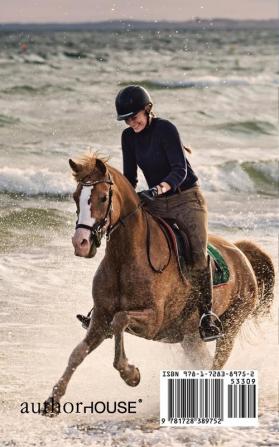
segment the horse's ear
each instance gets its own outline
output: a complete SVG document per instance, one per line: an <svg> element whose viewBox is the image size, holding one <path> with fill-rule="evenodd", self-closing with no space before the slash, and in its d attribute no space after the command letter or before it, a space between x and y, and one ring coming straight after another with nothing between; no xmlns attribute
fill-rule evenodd
<svg viewBox="0 0 279 447"><path fill-rule="evenodd" d="M96 168L100 171L102 175L105 175L107 170L107 168L104 162L101 160L97 158L96 161Z"/></svg>
<svg viewBox="0 0 279 447"><path fill-rule="evenodd" d="M76 163L71 159L69 159L69 164L72 170L76 173L81 172L79 171L83 168L82 167L80 164Z"/></svg>

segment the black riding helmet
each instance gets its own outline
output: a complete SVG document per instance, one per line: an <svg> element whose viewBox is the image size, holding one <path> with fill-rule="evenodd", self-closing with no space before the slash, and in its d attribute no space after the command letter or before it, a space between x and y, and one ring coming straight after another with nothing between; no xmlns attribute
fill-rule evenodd
<svg viewBox="0 0 279 447"><path fill-rule="evenodd" d="M150 96L146 89L138 85L130 85L120 90L116 97L115 103L117 114L117 120L124 120L136 114L141 110L142 110L149 104L153 104Z"/></svg>

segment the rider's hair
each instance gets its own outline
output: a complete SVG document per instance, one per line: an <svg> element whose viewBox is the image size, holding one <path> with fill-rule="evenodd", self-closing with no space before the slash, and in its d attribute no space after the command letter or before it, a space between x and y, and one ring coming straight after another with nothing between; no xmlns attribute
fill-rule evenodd
<svg viewBox="0 0 279 447"><path fill-rule="evenodd" d="M192 153L192 149L188 147L187 148L184 144L183 147L185 150L186 151L191 154Z"/></svg>
<svg viewBox="0 0 279 447"><path fill-rule="evenodd" d="M152 111L153 105L153 104L151 104L151 103L144 107L146 108L144 109L146 114L148 118L148 124L150 123L150 119L155 117L155 113Z"/></svg>

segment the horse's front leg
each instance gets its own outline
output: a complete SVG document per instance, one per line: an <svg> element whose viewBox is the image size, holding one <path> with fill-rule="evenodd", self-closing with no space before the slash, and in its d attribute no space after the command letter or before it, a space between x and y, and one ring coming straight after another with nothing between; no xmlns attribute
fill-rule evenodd
<svg viewBox="0 0 279 447"><path fill-rule="evenodd" d="M138 368L129 364L125 353L123 337L124 336L123 332L128 326L132 326L136 336L139 333L147 338L153 338L159 330L156 312L150 308L142 311L121 311L115 314L111 326L113 332L115 336L115 356L113 365L119 372L122 379L130 386L137 386L140 381L140 373Z"/></svg>
<svg viewBox="0 0 279 447"><path fill-rule="evenodd" d="M115 335L115 356L114 360L113 365L119 372L122 379L130 386L134 387L138 385L140 381L140 373L138 368L133 365L129 364L125 352L123 338L123 330L120 334Z"/></svg>
<svg viewBox="0 0 279 447"><path fill-rule="evenodd" d="M86 336L75 348L70 355L67 366L63 374L53 388L51 395L44 403L44 407L42 413L44 415L52 417L59 414L59 404L60 400L65 393L68 384L76 368L80 365L87 355L99 346L108 336L107 334L109 329L108 325L102 325L93 318L88 329Z"/></svg>

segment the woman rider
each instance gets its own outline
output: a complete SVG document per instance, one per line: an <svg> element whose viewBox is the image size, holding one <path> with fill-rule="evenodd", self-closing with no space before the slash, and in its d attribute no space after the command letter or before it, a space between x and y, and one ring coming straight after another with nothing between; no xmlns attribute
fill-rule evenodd
<svg viewBox="0 0 279 447"><path fill-rule="evenodd" d="M188 236L192 251L193 264L191 277L199 298L200 323L199 327L201 336L204 341L214 340L222 336L221 323L217 316L212 313L212 278L209 260L207 253L207 207L195 174L185 154L177 129L170 121L155 117L152 111L152 100L147 90L138 85L129 85L118 92L115 102L118 120L124 120L128 126L122 134L123 173L135 189L137 184L137 166L141 168L150 189L138 193L147 206L150 212L163 218L174 218L180 228L184 230Z"/></svg>

